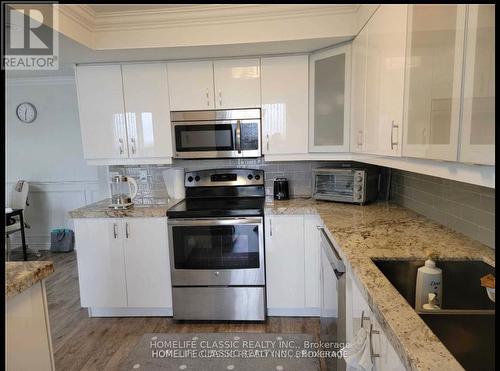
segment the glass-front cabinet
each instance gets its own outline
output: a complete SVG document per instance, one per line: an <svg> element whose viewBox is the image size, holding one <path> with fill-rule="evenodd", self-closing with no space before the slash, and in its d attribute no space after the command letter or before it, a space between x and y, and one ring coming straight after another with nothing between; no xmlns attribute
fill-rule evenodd
<svg viewBox="0 0 500 371"><path fill-rule="evenodd" d="M403 156L456 161L458 148L464 44L467 5L432 5L416 4L410 6L408 15L404 118L404 135Z"/></svg>
<svg viewBox="0 0 500 371"><path fill-rule="evenodd" d="M459 161L491 165L495 165L495 56L495 4L469 4L467 22L466 45L462 116L461 141L459 156Z"/></svg>
<svg viewBox="0 0 500 371"><path fill-rule="evenodd" d="M310 93L309 126L309 152L349 152L350 94L351 58L351 45L345 45L311 55L310 60Z"/></svg>

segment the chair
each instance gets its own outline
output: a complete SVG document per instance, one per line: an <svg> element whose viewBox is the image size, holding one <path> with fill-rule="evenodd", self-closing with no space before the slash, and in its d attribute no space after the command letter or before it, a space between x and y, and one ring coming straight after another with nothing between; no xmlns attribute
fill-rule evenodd
<svg viewBox="0 0 500 371"><path fill-rule="evenodd" d="M24 210L28 203L27 199L29 190L29 182L21 180L17 182L13 189L11 193L10 202L10 208L15 209L22 209L24 215ZM10 244L11 246L10 235L12 234L21 231L22 227L19 218L14 217L16 220L16 222L10 225L5 225L6 251L6 261L10 256ZM31 227L26 221L23 214L24 223L24 227L29 228Z"/></svg>

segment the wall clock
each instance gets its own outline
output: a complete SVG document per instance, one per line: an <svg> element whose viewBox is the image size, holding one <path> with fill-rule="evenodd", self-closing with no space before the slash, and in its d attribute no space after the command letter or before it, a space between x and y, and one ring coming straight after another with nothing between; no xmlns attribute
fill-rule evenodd
<svg viewBox="0 0 500 371"><path fill-rule="evenodd" d="M31 123L35 120L37 116L37 112L35 106L29 102L25 102L18 105L16 111L17 116L19 120L25 123Z"/></svg>

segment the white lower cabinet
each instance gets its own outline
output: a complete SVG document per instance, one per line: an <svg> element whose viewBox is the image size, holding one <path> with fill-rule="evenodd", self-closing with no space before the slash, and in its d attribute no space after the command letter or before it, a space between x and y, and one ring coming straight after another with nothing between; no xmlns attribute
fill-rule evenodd
<svg viewBox="0 0 500 371"><path fill-rule="evenodd" d="M370 335L373 347L373 354L377 356L374 359L374 371L401 371L406 370L398 355L387 338L382 328L375 317L368 304L362 295L355 282L351 273L347 269L346 288L346 303L347 311L346 320L347 342L351 342L354 336L360 328L361 324L361 317L364 316L363 325L368 331L372 330Z"/></svg>
<svg viewBox="0 0 500 371"><path fill-rule="evenodd" d="M268 315L273 316L319 316L319 234L317 227L321 221L318 216L288 215L272 215L265 217L266 281Z"/></svg>
<svg viewBox="0 0 500 371"><path fill-rule="evenodd" d="M81 303L82 307L92 308L93 314L100 313L104 315L151 315L163 313L168 314L172 307L169 257L168 253L167 218L156 218L83 218L74 220ZM159 312L148 311L148 309L170 309ZM146 310L133 312L133 308ZM116 310L106 312L103 308Z"/></svg>

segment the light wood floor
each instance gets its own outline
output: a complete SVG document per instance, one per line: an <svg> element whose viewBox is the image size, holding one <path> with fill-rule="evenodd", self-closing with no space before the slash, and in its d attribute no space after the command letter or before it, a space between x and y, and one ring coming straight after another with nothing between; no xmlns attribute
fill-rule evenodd
<svg viewBox="0 0 500 371"><path fill-rule="evenodd" d="M243 322L213 323L202 322L198 323L174 321L170 318L149 317L133 318L89 318L86 309L80 307L76 254L74 252L54 254L45 251L38 260L53 260L56 272L46 280L47 296L56 370L60 371L79 370L117 370L120 363L127 355L144 333L191 332L245 332L268 333L304 333L313 334L317 339L319 331L319 320L310 318L284 317L269 317L265 323L247 323Z"/></svg>

